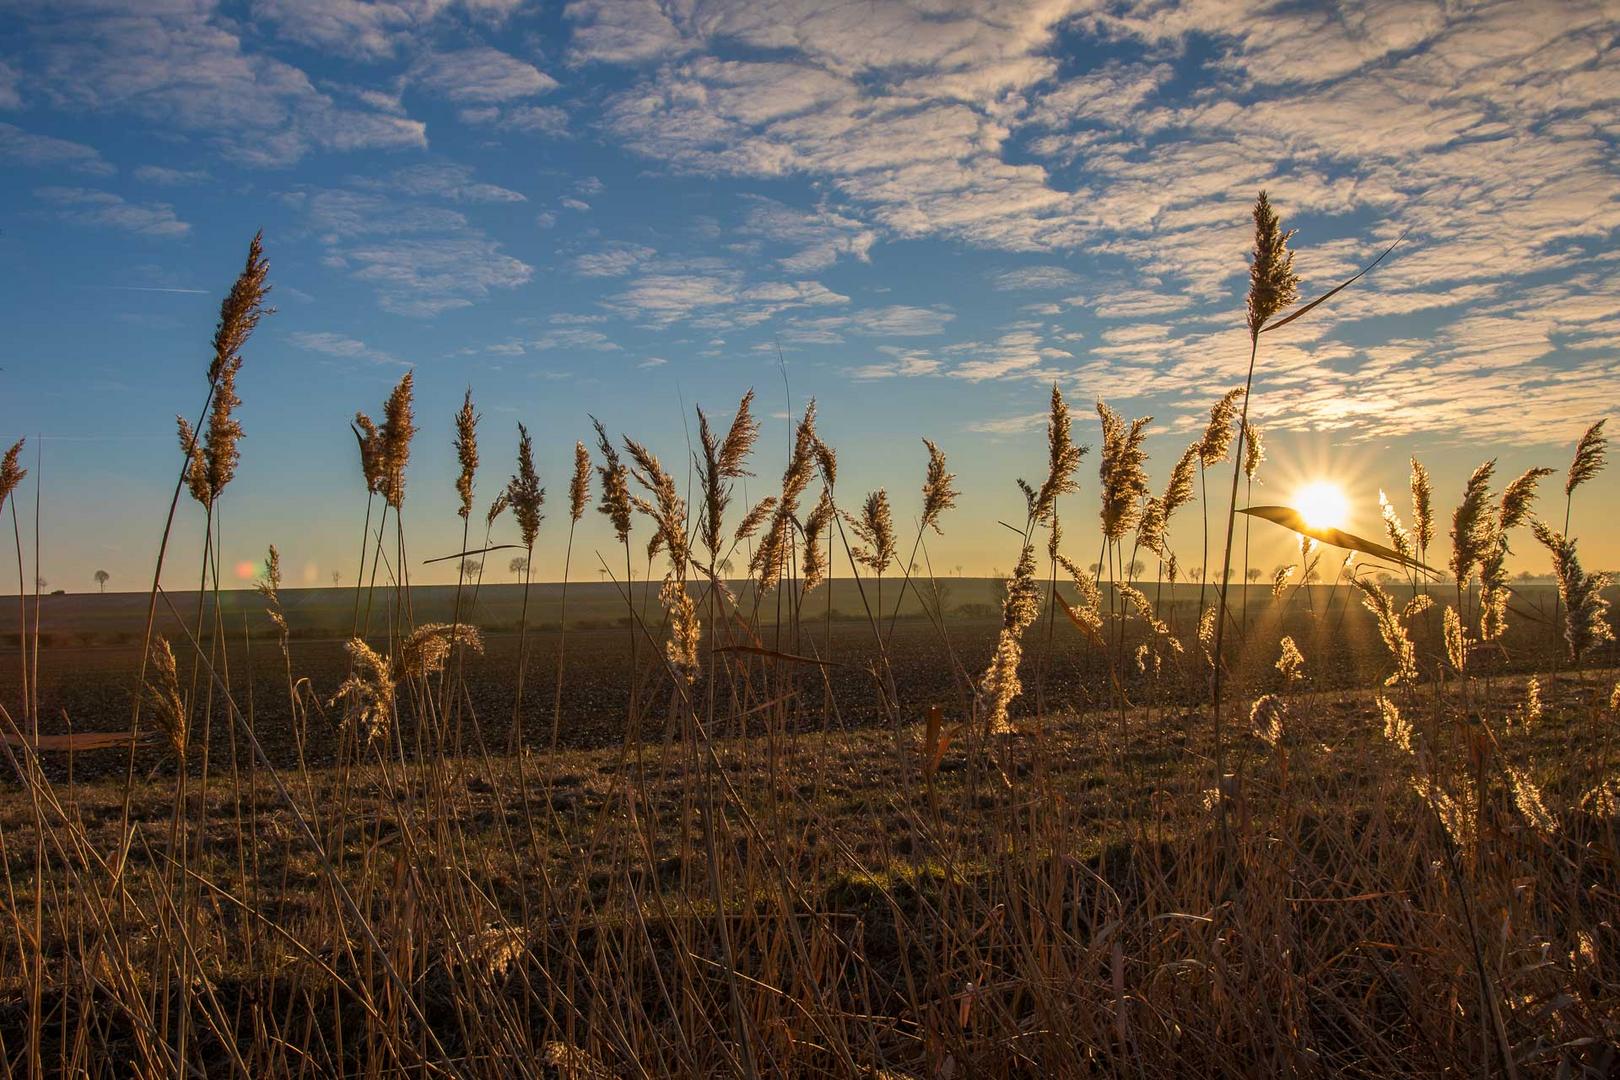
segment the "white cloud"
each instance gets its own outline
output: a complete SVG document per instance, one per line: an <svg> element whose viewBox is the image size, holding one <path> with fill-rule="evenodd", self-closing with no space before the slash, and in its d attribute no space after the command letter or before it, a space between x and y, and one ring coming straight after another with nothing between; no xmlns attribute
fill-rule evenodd
<svg viewBox="0 0 1620 1080"><path fill-rule="evenodd" d="M0 122L0 160L19 165L38 168L59 167L94 175L110 175L116 171L93 147L63 139L28 132L8 123Z"/></svg>
<svg viewBox="0 0 1620 1080"><path fill-rule="evenodd" d="M13 109L22 107L22 100L19 87L21 79L20 73L13 67L4 61L0 61L0 108Z"/></svg>
<svg viewBox="0 0 1620 1080"><path fill-rule="evenodd" d="M258 0L253 15L273 24L281 37L348 57L366 60L377 60L392 57L443 14L458 8L470 16L495 23L518 8L520 0L471 0L459 4L451 0L269 0Z"/></svg>
<svg viewBox="0 0 1620 1080"><path fill-rule="evenodd" d="M162 203L132 203L113 193L89 189L53 186L37 189L35 193L40 199L55 206L57 217L78 225L113 228L145 236L180 236L190 232L191 225L177 218L172 207Z"/></svg>
<svg viewBox="0 0 1620 1080"><path fill-rule="evenodd" d="M298 331L291 335L293 342L302 349L344 359L362 359L373 363L396 364L402 363L396 357L384 351L371 347L361 340L333 332Z"/></svg>
<svg viewBox="0 0 1620 1080"><path fill-rule="evenodd" d="M640 245L621 243L615 243L602 250L576 256L573 262L575 272L585 277L620 277L625 276L656 254L653 248Z"/></svg>
<svg viewBox="0 0 1620 1080"><path fill-rule="evenodd" d="M557 88L557 81L527 62L488 46L475 46L455 51L429 54L420 61L414 71L414 80L417 84L454 102L502 103L543 94Z"/></svg>
<svg viewBox="0 0 1620 1080"><path fill-rule="evenodd" d="M287 166L315 147L348 150L425 145L423 124L375 110L342 107L316 88L302 70L266 54L246 50L237 22L219 16L208 3L175 3L124 10L89 0L71 0L39 9L26 26L29 42L23 74L32 93L58 109L129 114L185 132L204 133L231 158L260 166Z"/></svg>
<svg viewBox="0 0 1620 1080"><path fill-rule="evenodd" d="M497 185L475 181L471 167L449 163L411 165L397 170L383 177L357 180L357 186L397 191L416 196L432 196L456 202L475 203L502 203L527 201L524 195Z"/></svg>
<svg viewBox="0 0 1620 1080"><path fill-rule="evenodd" d="M1074 289L1080 285L1080 276L1069 270L1059 266L1040 265L1009 269L992 275L993 287L1003 291L1041 290L1045 291Z"/></svg>
<svg viewBox="0 0 1620 1080"><path fill-rule="evenodd" d="M134 170L134 178L141 182L163 186L182 186L208 183L212 178L209 172L205 169L188 170L156 165L141 165Z"/></svg>
<svg viewBox="0 0 1620 1080"><path fill-rule="evenodd" d="M508 105L503 107L495 106L478 106L461 109L457 116L463 123L534 135L542 135L559 138L568 135L568 114L563 108L556 106Z"/></svg>
<svg viewBox="0 0 1620 1080"><path fill-rule="evenodd" d="M599 331L573 327L564 327L547 331L529 344L537 350L566 349L596 351L620 351L621 347Z"/></svg>
<svg viewBox="0 0 1620 1080"><path fill-rule="evenodd" d="M364 244L333 253L328 259L332 265L349 270L355 278L376 286L382 308L396 313L424 317L469 305L486 297L492 289L511 289L528 282L533 268L514 257L501 253L499 244L474 231L460 235L397 239Z"/></svg>

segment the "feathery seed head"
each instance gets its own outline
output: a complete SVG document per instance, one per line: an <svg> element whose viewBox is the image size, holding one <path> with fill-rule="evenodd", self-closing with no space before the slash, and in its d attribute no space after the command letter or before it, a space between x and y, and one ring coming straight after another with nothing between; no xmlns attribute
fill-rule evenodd
<svg viewBox="0 0 1620 1080"><path fill-rule="evenodd" d="M849 517L850 524L863 543L852 551L854 559L881 576L897 557L897 547L889 502L884 488L867 494L860 515Z"/></svg>
<svg viewBox="0 0 1620 1080"><path fill-rule="evenodd" d="M1201 440L1189 445L1178 460L1172 471L1163 496L1163 515L1167 522L1176 510L1192 501L1194 497L1194 475L1200 461Z"/></svg>
<svg viewBox="0 0 1620 1080"><path fill-rule="evenodd" d="M955 505L958 493L952 486L955 475L946 471L946 456L931 439L923 438L929 458L925 480L922 490L923 501L922 528L931 527L940 535L939 519L943 512Z"/></svg>
<svg viewBox="0 0 1620 1080"><path fill-rule="evenodd" d="M159 634L153 642L150 652L152 674L147 683L147 694L159 727L168 737L176 756L183 761L187 754L189 727L188 714L180 695L176 661L168 640Z"/></svg>
<svg viewBox="0 0 1620 1080"><path fill-rule="evenodd" d="M4 507L5 502L10 498L27 474L27 470L20 466L20 456L25 440L19 439L8 449L0 463L0 508ZM180 422L184 424L183 417Z"/></svg>
<svg viewBox="0 0 1620 1080"><path fill-rule="evenodd" d="M1405 559L1416 559L1411 536L1400 519L1394 507L1388 500L1384 491L1379 489L1379 501L1382 519L1392 548Z"/></svg>
<svg viewBox="0 0 1620 1080"><path fill-rule="evenodd" d="M1411 460L1410 487L1414 518L1414 538L1420 552L1425 552L1432 542L1434 533L1434 517L1432 501L1432 486L1426 470L1414 456Z"/></svg>
<svg viewBox="0 0 1620 1080"><path fill-rule="evenodd" d="M1234 388L1226 393L1211 409L1210 418L1199 444L1199 455L1202 465L1209 467L1225 459L1235 432L1235 424L1238 414L1238 401L1244 394L1243 388Z"/></svg>
<svg viewBox="0 0 1620 1080"><path fill-rule="evenodd" d="M356 436L359 448L363 477L369 492L380 494L384 490L385 472L383 461L383 440L377 427L365 412L357 412L351 427Z"/></svg>
<svg viewBox="0 0 1620 1080"><path fill-rule="evenodd" d="M491 528L493 524L510 505L509 495L504 486L494 498L486 512L486 529Z"/></svg>
<svg viewBox="0 0 1620 1080"><path fill-rule="evenodd" d="M807 593L825 580L828 566L824 537L835 513L829 490L823 486L820 498L803 524L804 561L802 569L804 589ZM768 499L755 508L756 512L769 509L766 505L774 500Z"/></svg>
<svg viewBox="0 0 1620 1080"><path fill-rule="evenodd" d="M1595 646L1615 638L1605 616L1609 603L1601 594L1611 582L1606 573L1586 573L1580 563L1575 542L1538 520L1531 523L1536 538L1553 554L1555 573L1563 609L1563 635L1570 649L1570 658L1578 662L1585 653Z"/></svg>
<svg viewBox="0 0 1620 1080"><path fill-rule="evenodd" d="M1450 565L1454 579L1460 588L1466 586L1475 565L1483 559L1492 536L1493 523L1486 510L1489 493L1489 484L1495 469L1495 458L1476 468L1467 483L1462 501L1454 512L1451 539L1453 547Z"/></svg>
<svg viewBox="0 0 1620 1080"><path fill-rule="evenodd" d="M1246 426L1244 444L1244 473L1247 481L1254 481L1259 467L1265 459L1264 439L1260 428L1250 424Z"/></svg>
<svg viewBox="0 0 1620 1080"><path fill-rule="evenodd" d="M208 371L208 378L211 384L220 378L227 367L240 363L239 353L263 316L274 311L263 307L263 302L270 289L266 282L269 265L263 255L262 231L252 239L244 267L221 305L220 314L212 344L214 355Z"/></svg>
<svg viewBox="0 0 1620 1080"><path fill-rule="evenodd" d="M455 417L456 435L454 445L460 466L456 486L460 499L459 515L465 520L469 518L472 509L474 479L478 461L476 430L480 417L474 410L469 387L466 391L463 405Z"/></svg>
<svg viewBox="0 0 1620 1080"><path fill-rule="evenodd" d="M1298 297L1298 277L1293 270L1294 253L1288 248L1288 243L1294 234L1294 230L1283 231L1279 217L1272 208L1265 191L1258 194L1252 213L1255 229L1254 247L1250 263L1250 286L1247 299L1248 323L1252 336L1256 336L1273 316L1296 301Z"/></svg>
<svg viewBox="0 0 1620 1080"><path fill-rule="evenodd" d="M576 523L581 520L589 499L589 488L591 465L589 453L583 442L576 442L575 453L575 466L570 485L570 512L571 520Z"/></svg>
<svg viewBox="0 0 1620 1080"><path fill-rule="evenodd" d="M1531 468L1511 482L1502 492L1497 530L1503 534L1521 524L1528 518L1530 509L1535 497L1537 484L1541 478L1551 475L1554 470L1547 468Z"/></svg>
<svg viewBox="0 0 1620 1080"><path fill-rule="evenodd" d="M603 461L597 468L602 488L599 511L610 519L620 543L627 543L631 527L632 506L628 486L629 470L623 464L602 423L594 417L590 417L598 437L598 449Z"/></svg>
<svg viewBox="0 0 1620 1080"><path fill-rule="evenodd" d="M387 501L397 512L402 506L405 489L405 472L409 461L411 441L415 433L413 406L413 389L414 373L408 371L391 393L385 405L384 421L378 434L381 440L382 493Z"/></svg>
<svg viewBox="0 0 1620 1080"><path fill-rule="evenodd" d="M540 485L533 459L532 440L524 424L519 422L518 470L509 480L507 494L519 526L523 545L532 552L543 517L541 511L546 490Z"/></svg>
<svg viewBox="0 0 1620 1080"><path fill-rule="evenodd" d="M329 707L343 706L344 726L354 725L365 734L368 743L387 734L392 724L395 710L395 687L391 662L387 657L377 654L363 639L353 638L344 646L351 660L351 672L329 701Z"/></svg>
<svg viewBox="0 0 1620 1080"><path fill-rule="evenodd" d="M477 627L466 624L427 623L417 628L401 645L402 667L406 678L420 678L443 670L454 646L458 645L482 655L483 645L481 634Z"/></svg>
<svg viewBox="0 0 1620 1080"><path fill-rule="evenodd" d="M1595 476L1604 466L1606 460L1607 440L1603 432L1606 422L1605 418L1597 421L1584 433L1578 443L1566 480L1566 496L1570 495L1576 487Z"/></svg>
<svg viewBox="0 0 1620 1080"><path fill-rule="evenodd" d="M212 496L209 486L208 471L201 444L191 426L184 416L176 416L179 444L186 461L182 475L189 492L196 502L206 507L212 504Z"/></svg>

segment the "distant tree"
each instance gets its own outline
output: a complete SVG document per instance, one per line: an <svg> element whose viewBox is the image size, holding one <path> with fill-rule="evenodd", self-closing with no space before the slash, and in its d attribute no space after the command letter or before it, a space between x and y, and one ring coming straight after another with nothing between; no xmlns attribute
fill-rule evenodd
<svg viewBox="0 0 1620 1080"><path fill-rule="evenodd" d="M734 564L732 559L728 557L721 559L717 567L721 577L729 575L734 569Z"/></svg>
<svg viewBox="0 0 1620 1080"><path fill-rule="evenodd" d="M518 556L511 559L509 563L509 571L513 574L515 578L521 578L528 568L529 562L527 558L522 556Z"/></svg>
<svg viewBox="0 0 1620 1080"><path fill-rule="evenodd" d="M1094 577L1100 575L1101 565L1099 562L1094 562L1089 565L1090 571Z"/></svg>
<svg viewBox="0 0 1620 1080"><path fill-rule="evenodd" d="M1202 581L1203 577L1203 569L1200 567L1192 567L1187 572L1187 576L1191 581L1198 582Z"/></svg>
<svg viewBox="0 0 1620 1080"><path fill-rule="evenodd" d="M335 569L330 573L330 578L333 586L335 587L339 586L341 579L341 571Z"/></svg>
<svg viewBox="0 0 1620 1080"><path fill-rule="evenodd" d="M1133 580L1137 579L1145 569L1145 564L1139 560L1133 560L1129 565L1128 570L1130 579Z"/></svg>
<svg viewBox="0 0 1620 1080"><path fill-rule="evenodd" d="M94 578L100 588L100 591L104 593L106 584L110 579L110 575L105 569L97 569L94 574Z"/></svg>
<svg viewBox="0 0 1620 1080"><path fill-rule="evenodd" d="M462 581L476 579L483 569L483 565L480 560L470 559L464 559L458 564Z"/></svg>
<svg viewBox="0 0 1620 1080"><path fill-rule="evenodd" d="M48 581L42 576L36 576L36 585L37 589L42 591L48 589Z"/></svg>
<svg viewBox="0 0 1620 1080"><path fill-rule="evenodd" d="M955 569L957 577L961 577L963 573L963 564L956 564Z"/></svg>
<svg viewBox="0 0 1620 1080"><path fill-rule="evenodd" d="M605 568L600 568L598 570L601 581L605 582L607 576L607 572Z"/></svg>
<svg viewBox="0 0 1620 1080"><path fill-rule="evenodd" d="M1258 582L1262 576L1263 573L1259 567L1252 567L1246 571L1247 581L1251 584Z"/></svg>

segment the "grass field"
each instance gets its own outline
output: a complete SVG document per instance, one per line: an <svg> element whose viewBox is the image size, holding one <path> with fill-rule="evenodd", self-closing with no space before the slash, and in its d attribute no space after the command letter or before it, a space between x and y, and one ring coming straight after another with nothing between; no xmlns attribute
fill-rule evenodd
<svg viewBox="0 0 1620 1080"><path fill-rule="evenodd" d="M221 591L217 545L204 543L196 593L26 597L0 624L0 752L8 772L0 815L0 1070L10 1075L475 1077L1608 1076L1620 1072L1620 663L1609 619L1612 585L1555 526L1607 460L1602 420L1589 427L1568 464L1500 478L1490 460L1443 506L1420 462L1378 540L1347 533L1299 507L1250 507L1241 483L1264 467L1259 433L1247 420L1252 379L1223 393L1157 494L1142 450L1147 427L1098 402L1097 492L1079 492L1083 448L1060 388L1051 388L1047 475L1019 485L1028 506L1005 581L939 579L903 570L956 505L955 477L930 441L915 537L898 533L886 492L840 493L837 459L805 407L779 490L755 504L731 505L759 430L748 393L724 428L697 412L691 483L683 487L651 449L598 423L548 528L559 535L596 509L644 580L412 587L401 517L414 420L411 374L390 395L381 424L356 416L366 559L355 590L283 590L273 547L258 592ZM207 537L236 462L235 369L260 314L267 269L257 240L222 309L199 434L182 421L174 508L189 494ZM470 391L455 424L466 555L497 531L533 556L543 496L526 428L511 481L475 515L477 415ZM1302 315L1285 232L1262 194L1256 205L1247 330L1258 362L1263 334ZM1240 513L1296 536L1300 559L1254 587L1213 585L1249 560ZM1200 586L1188 583L1168 539L1173 514L1211 521ZM1531 550L1547 564L1551 584L1511 580L1508 556ZM18 513L19 452L0 462L0 505ZM174 564L165 533L154 580Z"/></svg>

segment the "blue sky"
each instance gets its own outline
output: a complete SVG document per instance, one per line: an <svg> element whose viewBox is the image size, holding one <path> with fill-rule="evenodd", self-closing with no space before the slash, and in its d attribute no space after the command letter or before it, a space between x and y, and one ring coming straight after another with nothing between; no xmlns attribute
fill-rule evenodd
<svg viewBox="0 0 1620 1080"><path fill-rule="evenodd" d="M1076 405L1078 437L1094 443L1097 396L1131 417L1151 413L1156 484L1248 358L1241 316L1249 202L1263 185L1294 227L1306 294L1328 287L1408 229L1405 244L1365 282L1267 343L1253 413L1272 438L1266 502L1320 472L1347 484L1361 529L1376 530L1378 487L1404 492L1408 454L1426 459L1448 508L1472 466L1494 455L1505 474L1539 463L1562 469L1577 434L1619 401L1620 75L1614 7L1580 3L1265 5L1236 2L814 3L809 0L527 3L519 0L0 1L0 434L40 436L45 577L77 591L99 566L132 589L148 574L176 465L172 417L200 408L212 318L256 228L264 229L278 309L245 353L242 468L222 507L227 560L249 563L276 541L295 584L352 575L364 498L347 421L414 367L421 427L406 512L419 553L455 549L450 418L469 383L485 417L481 505L510 471L517 420L531 426L554 502L537 570L560 573L565 470L590 412L680 462L693 404L725 416L751 385L767 418L756 496L780 469L788 412L817 397L846 494L887 485L903 521L914 513L926 434L949 454L965 496L930 549L936 568L985 573L1016 558L994 519L1020 513L1013 477L1040 471L1044 399L1054 379ZM1620 485L1610 472L1584 490L1574 518L1590 563L1620 564L1620 542L1605 524ZM590 515L575 565L591 575L606 533ZM1069 527L1078 544L1095 502L1093 457ZM1171 534L1186 564L1198 535L1190 518ZM1285 557L1283 537L1266 536L1263 563ZM1534 570L1544 563L1527 536L1515 545Z"/></svg>

